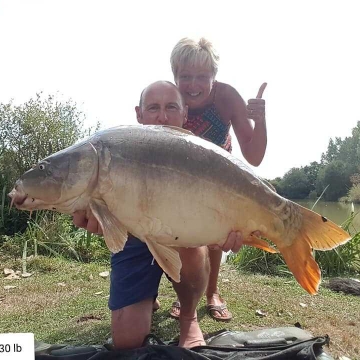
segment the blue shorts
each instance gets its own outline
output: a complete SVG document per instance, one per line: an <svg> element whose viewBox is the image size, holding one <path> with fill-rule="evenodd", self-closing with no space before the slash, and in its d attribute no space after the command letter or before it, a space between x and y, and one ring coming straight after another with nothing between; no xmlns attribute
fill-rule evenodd
<svg viewBox="0 0 360 360"><path fill-rule="evenodd" d="M110 310L117 310L149 298L153 298L155 300L158 294L158 290L160 281L163 271L159 266L148 249L147 245L130 234L123 250L115 254L111 255L110 293L108 305Z"/></svg>

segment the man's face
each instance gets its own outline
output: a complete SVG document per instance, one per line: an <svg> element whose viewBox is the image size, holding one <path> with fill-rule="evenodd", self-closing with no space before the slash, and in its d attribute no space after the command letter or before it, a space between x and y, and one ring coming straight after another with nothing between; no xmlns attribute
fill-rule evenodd
<svg viewBox="0 0 360 360"><path fill-rule="evenodd" d="M180 94L174 87L166 83L156 83L146 88L143 94L141 108L137 105L136 110L138 122L144 125L167 125L181 127L185 124L187 117L187 107L184 107Z"/></svg>

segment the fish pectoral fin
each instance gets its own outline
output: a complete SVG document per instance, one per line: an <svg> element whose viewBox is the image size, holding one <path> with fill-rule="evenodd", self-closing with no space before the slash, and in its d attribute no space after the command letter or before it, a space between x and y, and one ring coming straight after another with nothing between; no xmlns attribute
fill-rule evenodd
<svg viewBox="0 0 360 360"><path fill-rule="evenodd" d="M172 280L176 282L180 282L180 271L182 266L179 254L177 250L171 247L163 245L148 239L145 241L151 253L159 265L163 270Z"/></svg>
<svg viewBox="0 0 360 360"><path fill-rule="evenodd" d="M110 211L104 201L96 199L91 199L89 204L92 212L96 218L100 225L103 231L104 239L109 250L114 253L121 251L124 247L128 237L128 233L126 228L121 223Z"/></svg>
<svg viewBox="0 0 360 360"><path fill-rule="evenodd" d="M243 240L243 245L246 245L254 247L261 249L270 253L278 253L278 251L270 246L268 242L254 235L250 235L249 237Z"/></svg>

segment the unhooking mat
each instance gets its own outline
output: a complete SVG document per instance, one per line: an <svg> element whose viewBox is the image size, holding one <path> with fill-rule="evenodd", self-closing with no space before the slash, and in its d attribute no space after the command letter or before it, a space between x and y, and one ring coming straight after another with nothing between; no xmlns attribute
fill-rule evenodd
<svg viewBox="0 0 360 360"><path fill-rule="evenodd" d="M323 351L323 346L329 344L329 339L327 335L320 337L313 337L310 333L295 327L286 327L260 330L249 332L228 331L224 330L209 338L206 346L200 346L189 349L180 348L174 343L165 343L152 334L145 339L143 346L137 349L116 351L112 349L110 345L98 346L79 346L51 345L37 342L35 350L35 360L181 360L265 360L283 360L287 359L306 360L318 360L333 359Z"/></svg>

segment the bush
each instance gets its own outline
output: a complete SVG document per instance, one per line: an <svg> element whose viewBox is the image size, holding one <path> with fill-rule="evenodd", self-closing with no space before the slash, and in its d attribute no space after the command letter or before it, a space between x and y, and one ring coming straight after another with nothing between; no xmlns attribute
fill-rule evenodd
<svg viewBox="0 0 360 360"><path fill-rule="evenodd" d="M264 251L260 249L248 246L244 246L241 251L236 254L230 254L227 259L227 262L231 263L240 270L249 272L254 273L258 273L270 275L281 275L288 274L289 272L283 259L280 254L272 254L268 252Z"/></svg>
<svg viewBox="0 0 360 360"><path fill-rule="evenodd" d="M43 97L41 93L20 105L15 105L12 101L7 104L0 103L0 210L0 235L12 235L25 230L27 223L27 213L14 210L9 211L10 203L6 193L10 192L16 179L40 160L55 152L63 149L73 144L77 141L89 135L98 128L99 124L94 128L84 128L84 114L77 109L77 105L71 99L65 102L57 101L55 96Z"/></svg>
<svg viewBox="0 0 360 360"><path fill-rule="evenodd" d="M1 246L1 252L15 258L27 257L30 255L35 255L54 256L86 262L93 260L100 261L109 261L110 253L102 237L88 233L86 230L75 228L73 224L70 216L46 211L38 211L34 219L28 220L28 225L23 234L18 233L13 236L2 236L3 242Z"/></svg>
<svg viewBox="0 0 360 360"><path fill-rule="evenodd" d="M330 251L316 251L315 258L319 265L322 271L322 273L328 276L337 276L351 274L357 274L360 270L360 234L358 233L349 242Z"/></svg>
<svg viewBox="0 0 360 360"><path fill-rule="evenodd" d="M356 203L360 203L360 184L356 184L352 186L349 191L348 194L349 201Z"/></svg>

